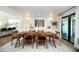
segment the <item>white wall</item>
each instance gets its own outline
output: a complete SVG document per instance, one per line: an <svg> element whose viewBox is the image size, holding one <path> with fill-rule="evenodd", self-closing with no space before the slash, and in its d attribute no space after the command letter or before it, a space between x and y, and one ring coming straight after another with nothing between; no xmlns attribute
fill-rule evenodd
<svg viewBox="0 0 79 59"><path fill-rule="evenodd" d="M20 25L21 23L20 28L21 28L20 31L26 31L33 30L33 29L37 30L42 30L52 32L54 32L53 26L51 25L51 21L54 20L58 20L58 18L56 17L51 18L53 19L47 18L43 18L45 23L44 22L44 27L37 27L33 26L35 25L34 22L36 18L29 17L25 16L21 17L24 19L21 19ZM50 29L46 28L49 26L52 28ZM35 28L31 29L30 26L34 27ZM57 29L58 31L58 28Z"/></svg>
<svg viewBox="0 0 79 59"><path fill-rule="evenodd" d="M74 47L77 49L79 49L79 7L77 7L76 10L76 29L75 32L76 30L75 36L76 34L75 41Z"/></svg>

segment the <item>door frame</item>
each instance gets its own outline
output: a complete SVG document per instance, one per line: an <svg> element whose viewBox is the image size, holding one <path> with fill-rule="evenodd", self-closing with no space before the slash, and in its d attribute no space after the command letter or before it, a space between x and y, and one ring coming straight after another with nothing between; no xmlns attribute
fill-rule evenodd
<svg viewBox="0 0 79 59"><path fill-rule="evenodd" d="M75 15L75 13L72 13L72 14L62 17L61 22L61 33L62 33L62 19L66 18L67 16L68 18L68 40L66 40L67 39L62 37L63 39L71 43L73 44L75 44L70 41L71 39L71 16ZM61 35L62 35L62 34L61 34Z"/></svg>

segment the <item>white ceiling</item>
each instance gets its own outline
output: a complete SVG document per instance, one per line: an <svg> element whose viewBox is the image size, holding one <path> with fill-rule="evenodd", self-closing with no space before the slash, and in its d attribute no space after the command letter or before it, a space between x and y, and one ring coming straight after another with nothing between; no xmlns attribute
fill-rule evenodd
<svg viewBox="0 0 79 59"><path fill-rule="evenodd" d="M23 14L29 13L31 17L38 17L40 14L40 17L48 17L51 13L54 17L55 16L59 14L72 7L74 6L10 6L10 8L11 8L20 14L25 15Z"/></svg>

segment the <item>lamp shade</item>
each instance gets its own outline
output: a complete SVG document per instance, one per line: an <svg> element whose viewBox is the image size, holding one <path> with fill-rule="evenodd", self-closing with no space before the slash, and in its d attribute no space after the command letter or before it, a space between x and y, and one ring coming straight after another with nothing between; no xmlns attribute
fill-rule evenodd
<svg viewBox="0 0 79 59"><path fill-rule="evenodd" d="M58 22L57 24L57 21L53 21L52 24L53 26L57 26Z"/></svg>

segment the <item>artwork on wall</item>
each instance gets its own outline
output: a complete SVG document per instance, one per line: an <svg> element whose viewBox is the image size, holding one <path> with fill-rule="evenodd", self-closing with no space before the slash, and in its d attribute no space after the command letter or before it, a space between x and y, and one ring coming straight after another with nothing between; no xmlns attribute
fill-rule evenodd
<svg viewBox="0 0 79 59"><path fill-rule="evenodd" d="M48 26L47 29L51 29L51 26Z"/></svg>
<svg viewBox="0 0 79 59"><path fill-rule="evenodd" d="M30 24L30 28L33 29L34 28L32 24Z"/></svg>
<svg viewBox="0 0 79 59"><path fill-rule="evenodd" d="M44 20L35 20L35 27L44 27Z"/></svg>

